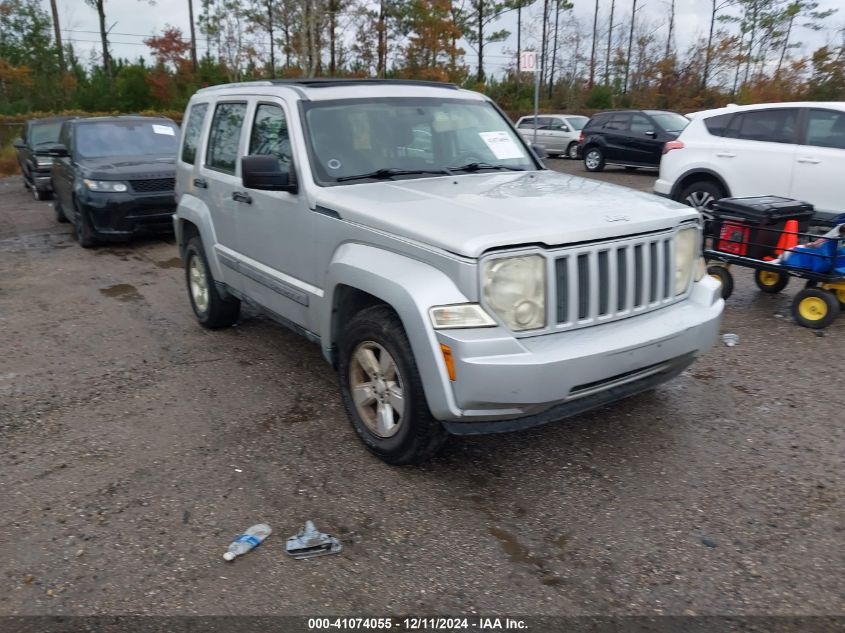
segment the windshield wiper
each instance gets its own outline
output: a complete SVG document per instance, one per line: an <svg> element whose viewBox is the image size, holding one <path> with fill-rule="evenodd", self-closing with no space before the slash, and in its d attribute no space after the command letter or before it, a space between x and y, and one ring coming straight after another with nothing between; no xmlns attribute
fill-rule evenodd
<svg viewBox="0 0 845 633"><path fill-rule="evenodd" d="M473 162L462 166L448 168L449 171L459 171L474 172L486 169L516 171L525 171L524 168L510 166L499 164L494 164L479 162Z"/></svg>
<svg viewBox="0 0 845 633"><path fill-rule="evenodd" d="M395 176L427 174L446 175L451 175L450 171L446 168L427 170L422 169L408 170L393 168L383 168L364 174L345 176L336 178L336 182L341 182L362 179L391 179Z"/></svg>

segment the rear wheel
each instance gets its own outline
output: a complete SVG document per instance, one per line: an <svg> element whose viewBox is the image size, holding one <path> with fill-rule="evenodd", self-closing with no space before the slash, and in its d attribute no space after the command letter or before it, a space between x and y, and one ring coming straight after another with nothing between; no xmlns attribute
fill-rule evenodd
<svg viewBox="0 0 845 633"><path fill-rule="evenodd" d="M192 308L197 319L202 326L211 329L217 329L230 326L237 321L240 309L240 301L232 298L224 298L218 290L209 268L200 236L195 235L188 242L185 248L184 257L187 289Z"/></svg>
<svg viewBox="0 0 845 633"><path fill-rule="evenodd" d="M593 147L588 149L584 155L584 165L586 170L590 172L598 172L603 170L605 166L605 159L601 150L595 147Z"/></svg>
<svg viewBox="0 0 845 633"><path fill-rule="evenodd" d="M726 196L726 193L721 186L712 181L706 180L702 180L691 183L684 188L676 199L681 202L697 209L708 220L712 219L712 213L714 209L714 204L720 199Z"/></svg>
<svg viewBox="0 0 845 633"><path fill-rule="evenodd" d="M578 156L578 143L574 141L568 145L566 154L569 159L573 160L577 160Z"/></svg>
<svg viewBox="0 0 845 633"><path fill-rule="evenodd" d="M805 327L816 329L822 329L831 324L838 317L840 310L839 302L832 292L816 288L805 288L796 295L792 304L792 312L796 322Z"/></svg>
<svg viewBox="0 0 845 633"><path fill-rule="evenodd" d="M440 422L434 419L428 408L421 380L407 336L396 313L386 305L376 305L358 312L346 325L338 343L338 371L343 402L353 428L369 450L385 462L396 465L418 463L430 459L440 448L448 437Z"/></svg>
<svg viewBox="0 0 845 633"><path fill-rule="evenodd" d="M754 279L757 286L762 292L773 294L781 292L789 283L789 276L778 272L763 270L755 271Z"/></svg>
<svg viewBox="0 0 845 633"><path fill-rule="evenodd" d="M723 299L728 299L732 294L734 287L734 282L732 274L724 265L710 265L707 269L708 274L718 280L722 284L721 295Z"/></svg>

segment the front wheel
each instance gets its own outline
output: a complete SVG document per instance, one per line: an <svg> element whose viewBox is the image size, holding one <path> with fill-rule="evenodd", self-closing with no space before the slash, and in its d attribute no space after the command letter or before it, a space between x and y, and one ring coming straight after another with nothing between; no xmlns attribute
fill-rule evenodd
<svg viewBox="0 0 845 633"><path fill-rule="evenodd" d="M212 276L206 259L202 242L199 236L193 236L185 247L184 257L187 288L192 308L197 319L202 326L211 329L217 329L230 326L237 321L240 309L240 301L236 299L224 298L219 292Z"/></svg>
<svg viewBox="0 0 845 633"><path fill-rule="evenodd" d="M90 222L85 218L83 213L77 208L74 224L74 233L79 244L82 248L89 249L94 248L98 243L96 235Z"/></svg>
<svg viewBox="0 0 845 633"><path fill-rule="evenodd" d="M572 160L577 160L578 156L578 143L574 141L568 145L566 153L567 157Z"/></svg>
<svg viewBox="0 0 845 633"><path fill-rule="evenodd" d="M817 288L805 288L796 295L792 304L792 311L794 319L802 326L814 329L821 329L827 327L836 319L840 312L839 302L834 294L828 291Z"/></svg>
<svg viewBox="0 0 845 633"><path fill-rule="evenodd" d="M56 221L60 223L68 223L69 221L67 217L64 212L63 208L57 195L53 200L53 208L55 216Z"/></svg>
<svg viewBox="0 0 845 633"><path fill-rule="evenodd" d="M598 172L603 170L605 166L605 159L601 150L594 147L587 150L584 156L584 165L586 170L590 172Z"/></svg>
<svg viewBox="0 0 845 633"><path fill-rule="evenodd" d="M435 420L428 409L422 383L408 339L401 322L395 312L383 304L361 310L347 324L338 343L338 371L343 402L353 428L369 450L385 462L395 465L418 463L430 459L441 447L448 436L439 421Z"/></svg>
<svg viewBox="0 0 845 633"><path fill-rule="evenodd" d="M781 292L789 283L789 276L778 272L762 270L755 271L754 279L757 286L762 292L773 294Z"/></svg>
<svg viewBox="0 0 845 633"><path fill-rule="evenodd" d="M728 268L722 265L715 264L708 266L707 271L710 276L718 280L721 284L721 295L724 300L728 299L732 294L734 287L734 282L732 274L728 269Z"/></svg>
<svg viewBox="0 0 845 633"><path fill-rule="evenodd" d="M31 191L35 200L38 201L42 201L49 200L52 196L51 192L46 191L39 189L34 185L31 187Z"/></svg>

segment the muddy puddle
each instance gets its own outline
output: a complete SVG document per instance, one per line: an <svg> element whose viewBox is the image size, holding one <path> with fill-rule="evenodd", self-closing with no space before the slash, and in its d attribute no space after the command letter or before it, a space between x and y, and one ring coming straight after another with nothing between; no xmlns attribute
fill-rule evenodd
<svg viewBox="0 0 845 633"><path fill-rule="evenodd" d="M139 292L133 285L127 284L117 284L106 288L101 288L100 291L103 295L125 302L134 302L143 300L143 296Z"/></svg>

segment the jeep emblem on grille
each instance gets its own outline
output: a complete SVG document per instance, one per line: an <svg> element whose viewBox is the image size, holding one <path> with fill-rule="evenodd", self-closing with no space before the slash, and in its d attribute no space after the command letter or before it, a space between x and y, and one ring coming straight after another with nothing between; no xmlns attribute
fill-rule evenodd
<svg viewBox="0 0 845 633"><path fill-rule="evenodd" d="M624 215L609 215L605 216L605 221L610 222L629 221L631 217Z"/></svg>

